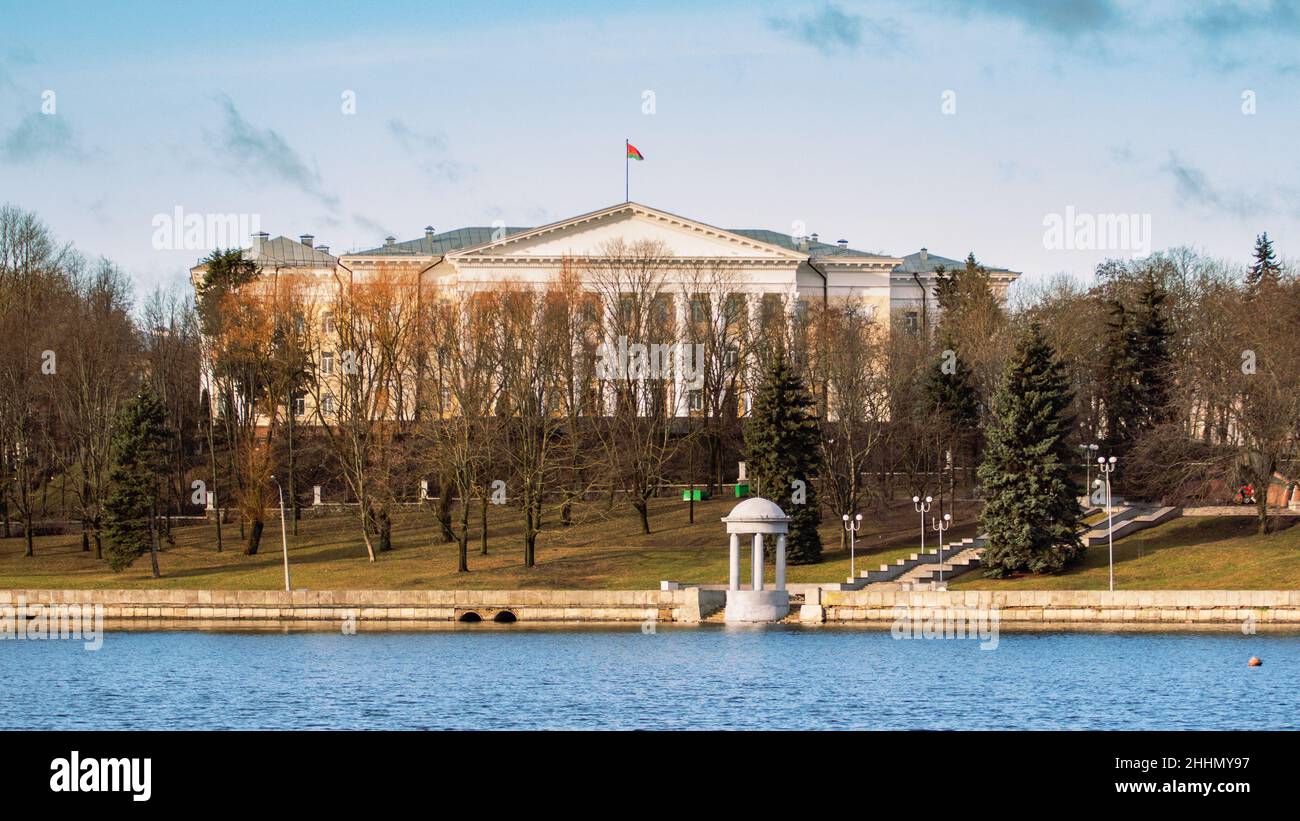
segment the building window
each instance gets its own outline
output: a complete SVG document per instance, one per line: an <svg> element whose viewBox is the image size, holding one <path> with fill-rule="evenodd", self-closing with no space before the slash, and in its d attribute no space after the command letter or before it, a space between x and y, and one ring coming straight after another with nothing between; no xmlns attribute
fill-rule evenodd
<svg viewBox="0 0 1300 821"><path fill-rule="evenodd" d="M688 394L689 410L695 412L702 412L704 409L703 394L703 390L691 390Z"/></svg>
<svg viewBox="0 0 1300 821"><path fill-rule="evenodd" d="M636 317L636 300L634 296L629 294L621 294L619 298L617 314L617 320L620 325L620 330L628 330L633 323Z"/></svg>
<svg viewBox="0 0 1300 821"><path fill-rule="evenodd" d="M732 346L727 348L724 352L723 357L723 364L724 368L729 370L735 367L738 361L738 351L736 347Z"/></svg>
<svg viewBox="0 0 1300 821"><path fill-rule="evenodd" d="M783 327L784 323L785 303L781 294L773 293L766 293L761 296L759 312L759 321L760 329L764 330Z"/></svg>
<svg viewBox="0 0 1300 821"><path fill-rule="evenodd" d="M739 324L747 315L747 304L744 294L736 293L731 293L727 295L724 305L725 317L725 325L732 326Z"/></svg>
<svg viewBox="0 0 1300 821"><path fill-rule="evenodd" d="M919 331L919 314L915 311L907 311L904 315L903 329L908 333L914 334Z"/></svg>
<svg viewBox="0 0 1300 821"><path fill-rule="evenodd" d="M334 334L336 331L336 326L332 312L326 312L323 317L323 329L326 334Z"/></svg>
<svg viewBox="0 0 1300 821"><path fill-rule="evenodd" d="M709 313L707 299L699 294L690 299L690 317L692 322L699 323L707 322L709 318Z"/></svg>
<svg viewBox="0 0 1300 821"><path fill-rule="evenodd" d="M652 323L652 332L662 333L674 325L673 316L672 297L665 295L659 295L652 300L651 305L650 319Z"/></svg>
<svg viewBox="0 0 1300 821"><path fill-rule="evenodd" d="M324 351L322 355L321 369L323 374L328 375L332 375L334 372L334 353L331 351Z"/></svg>
<svg viewBox="0 0 1300 821"><path fill-rule="evenodd" d="M292 411L294 416L301 416L305 415L305 396L299 393L294 395L292 398Z"/></svg>
<svg viewBox="0 0 1300 821"><path fill-rule="evenodd" d="M322 396L321 405L322 412L326 414L334 414L334 399L332 395L327 395L323 397Z"/></svg>

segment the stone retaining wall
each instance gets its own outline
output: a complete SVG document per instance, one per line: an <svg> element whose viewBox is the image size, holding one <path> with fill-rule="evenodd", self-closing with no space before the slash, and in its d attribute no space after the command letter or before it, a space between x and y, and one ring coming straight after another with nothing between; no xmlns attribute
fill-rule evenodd
<svg viewBox="0 0 1300 821"><path fill-rule="evenodd" d="M139 619L220 622L329 621L459 621L474 613L482 621L491 621L500 613L507 612L518 622L697 622L725 604L725 594L694 589L667 591L555 591L533 590L497 591L307 591L128 590L0 590L0 606L64 604L103 605L106 621Z"/></svg>
<svg viewBox="0 0 1300 821"><path fill-rule="evenodd" d="M1181 514L1185 517L1258 517L1258 512L1254 505L1245 506L1239 505L1223 506L1208 506L1184 507ZM1268 516L1300 516L1300 507L1274 507L1270 506L1267 512Z"/></svg>
<svg viewBox="0 0 1300 821"><path fill-rule="evenodd" d="M1300 629L1300 591L1058 591L845 591L821 590L816 602L808 600L800 614L803 621L893 623L899 616L900 608L907 607L911 618L925 618L951 608L997 609L1001 624L1018 622L1120 624L1239 624L1250 619L1262 624L1289 625Z"/></svg>
<svg viewBox="0 0 1300 821"><path fill-rule="evenodd" d="M103 605L106 622L128 622L138 620L272 625L281 622L339 622L346 620L392 625L408 622L456 622L472 615L489 622L502 612L521 623L650 622L698 623L725 606L725 591L691 588L659 591L293 591L127 590L0 590L0 607L60 604ZM953 608L996 609L1002 625L1044 623L1087 626L1235 624L1251 621L1263 626L1300 627L1300 591L911 591L881 590L842 591L809 589L795 617L807 623L850 623L891 625L905 606L911 618L924 619Z"/></svg>

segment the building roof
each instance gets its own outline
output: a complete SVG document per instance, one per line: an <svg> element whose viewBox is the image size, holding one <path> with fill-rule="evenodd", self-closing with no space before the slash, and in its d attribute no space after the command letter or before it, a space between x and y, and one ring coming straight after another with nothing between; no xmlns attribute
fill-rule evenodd
<svg viewBox="0 0 1300 821"><path fill-rule="evenodd" d="M472 226L382 246L362 251L353 252L350 256L441 256L454 251L473 247L535 229L528 227L494 227ZM877 257L882 255L830 244L808 240L803 248L793 236L765 229L722 229L749 239L770 244L792 251L808 254L814 258L835 256L868 257ZM505 233L494 235L498 230Z"/></svg>
<svg viewBox="0 0 1300 821"><path fill-rule="evenodd" d="M282 236L271 239L264 239L257 251L252 248L244 249L245 258L254 260L264 267L268 265L280 265L310 267L323 266L334 266L338 259L325 251L310 247L298 241Z"/></svg>
<svg viewBox="0 0 1300 821"><path fill-rule="evenodd" d="M735 234L802 253L807 253L813 258L837 256L842 257L877 257L886 255L862 251L835 244L829 244L809 239L802 243L792 235L764 229L733 229L727 230Z"/></svg>
<svg viewBox="0 0 1300 821"><path fill-rule="evenodd" d="M399 242L353 253L352 256L442 256L453 251L469 248L526 231L531 228L517 227L471 226L436 234L423 236L417 239ZM499 231L505 232L493 235Z"/></svg>
<svg viewBox="0 0 1300 821"><path fill-rule="evenodd" d="M906 274L921 273L933 273L940 265L947 271L964 270L966 264L964 260L956 260L932 253L923 248L916 252L902 257L903 262L894 268L894 273ZM984 265L985 269L990 273L1001 274L1014 274L1018 273L999 267Z"/></svg>
<svg viewBox="0 0 1300 821"><path fill-rule="evenodd" d="M787 516L777 504L767 499L759 497L750 497L735 505L723 521L752 521L773 520L782 521L789 520Z"/></svg>
<svg viewBox="0 0 1300 821"><path fill-rule="evenodd" d="M526 227L470 226L385 245L351 254L357 256L443 256L454 251L475 247L534 229ZM809 239L803 242L791 235L771 229L722 229L758 242L765 243L799 253L806 253L813 259L833 257L850 257L873 258L883 255L850 248L845 245L826 243ZM262 242L257 261L263 265L318 266L332 266L337 263L337 257L282 235ZM894 274L931 274L940 266L949 271L963 269L966 262L929 252L923 248L902 258L902 262L893 268ZM1018 272L985 265L991 274L1017 276ZM251 249L246 249L245 256L251 256Z"/></svg>

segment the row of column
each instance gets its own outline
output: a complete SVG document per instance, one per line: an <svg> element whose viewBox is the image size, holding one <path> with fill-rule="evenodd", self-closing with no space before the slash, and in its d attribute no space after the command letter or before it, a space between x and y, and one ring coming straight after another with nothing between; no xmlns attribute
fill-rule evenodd
<svg viewBox="0 0 1300 821"><path fill-rule="evenodd" d="M764 589L763 575L764 551L763 534L752 535L751 577L752 581L752 590L759 591ZM740 591L740 534L732 533L730 537L730 557L729 590ZM786 589L786 571L785 560L786 534L777 534L776 557L775 590L781 591Z"/></svg>

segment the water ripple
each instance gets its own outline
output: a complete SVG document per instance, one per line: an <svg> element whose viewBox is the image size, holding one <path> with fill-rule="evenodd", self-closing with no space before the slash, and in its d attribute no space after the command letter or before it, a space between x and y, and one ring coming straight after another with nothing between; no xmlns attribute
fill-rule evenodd
<svg viewBox="0 0 1300 821"><path fill-rule="evenodd" d="M501 729L525 728L750 729L850 728L873 729L1288 729L1297 727L1297 698L1291 685L1300 669L1300 637L1287 635L1038 633L1001 635L998 650L984 652L976 641L894 641L888 633L847 629L772 628L760 630L663 628L648 636L636 628L575 631L499 630L411 633L320 634L155 632L109 634L99 652L85 652L78 642L7 641L0 643L0 729L376 728ZM1266 659L1265 667L1251 670L1244 663L1253 654Z"/></svg>

